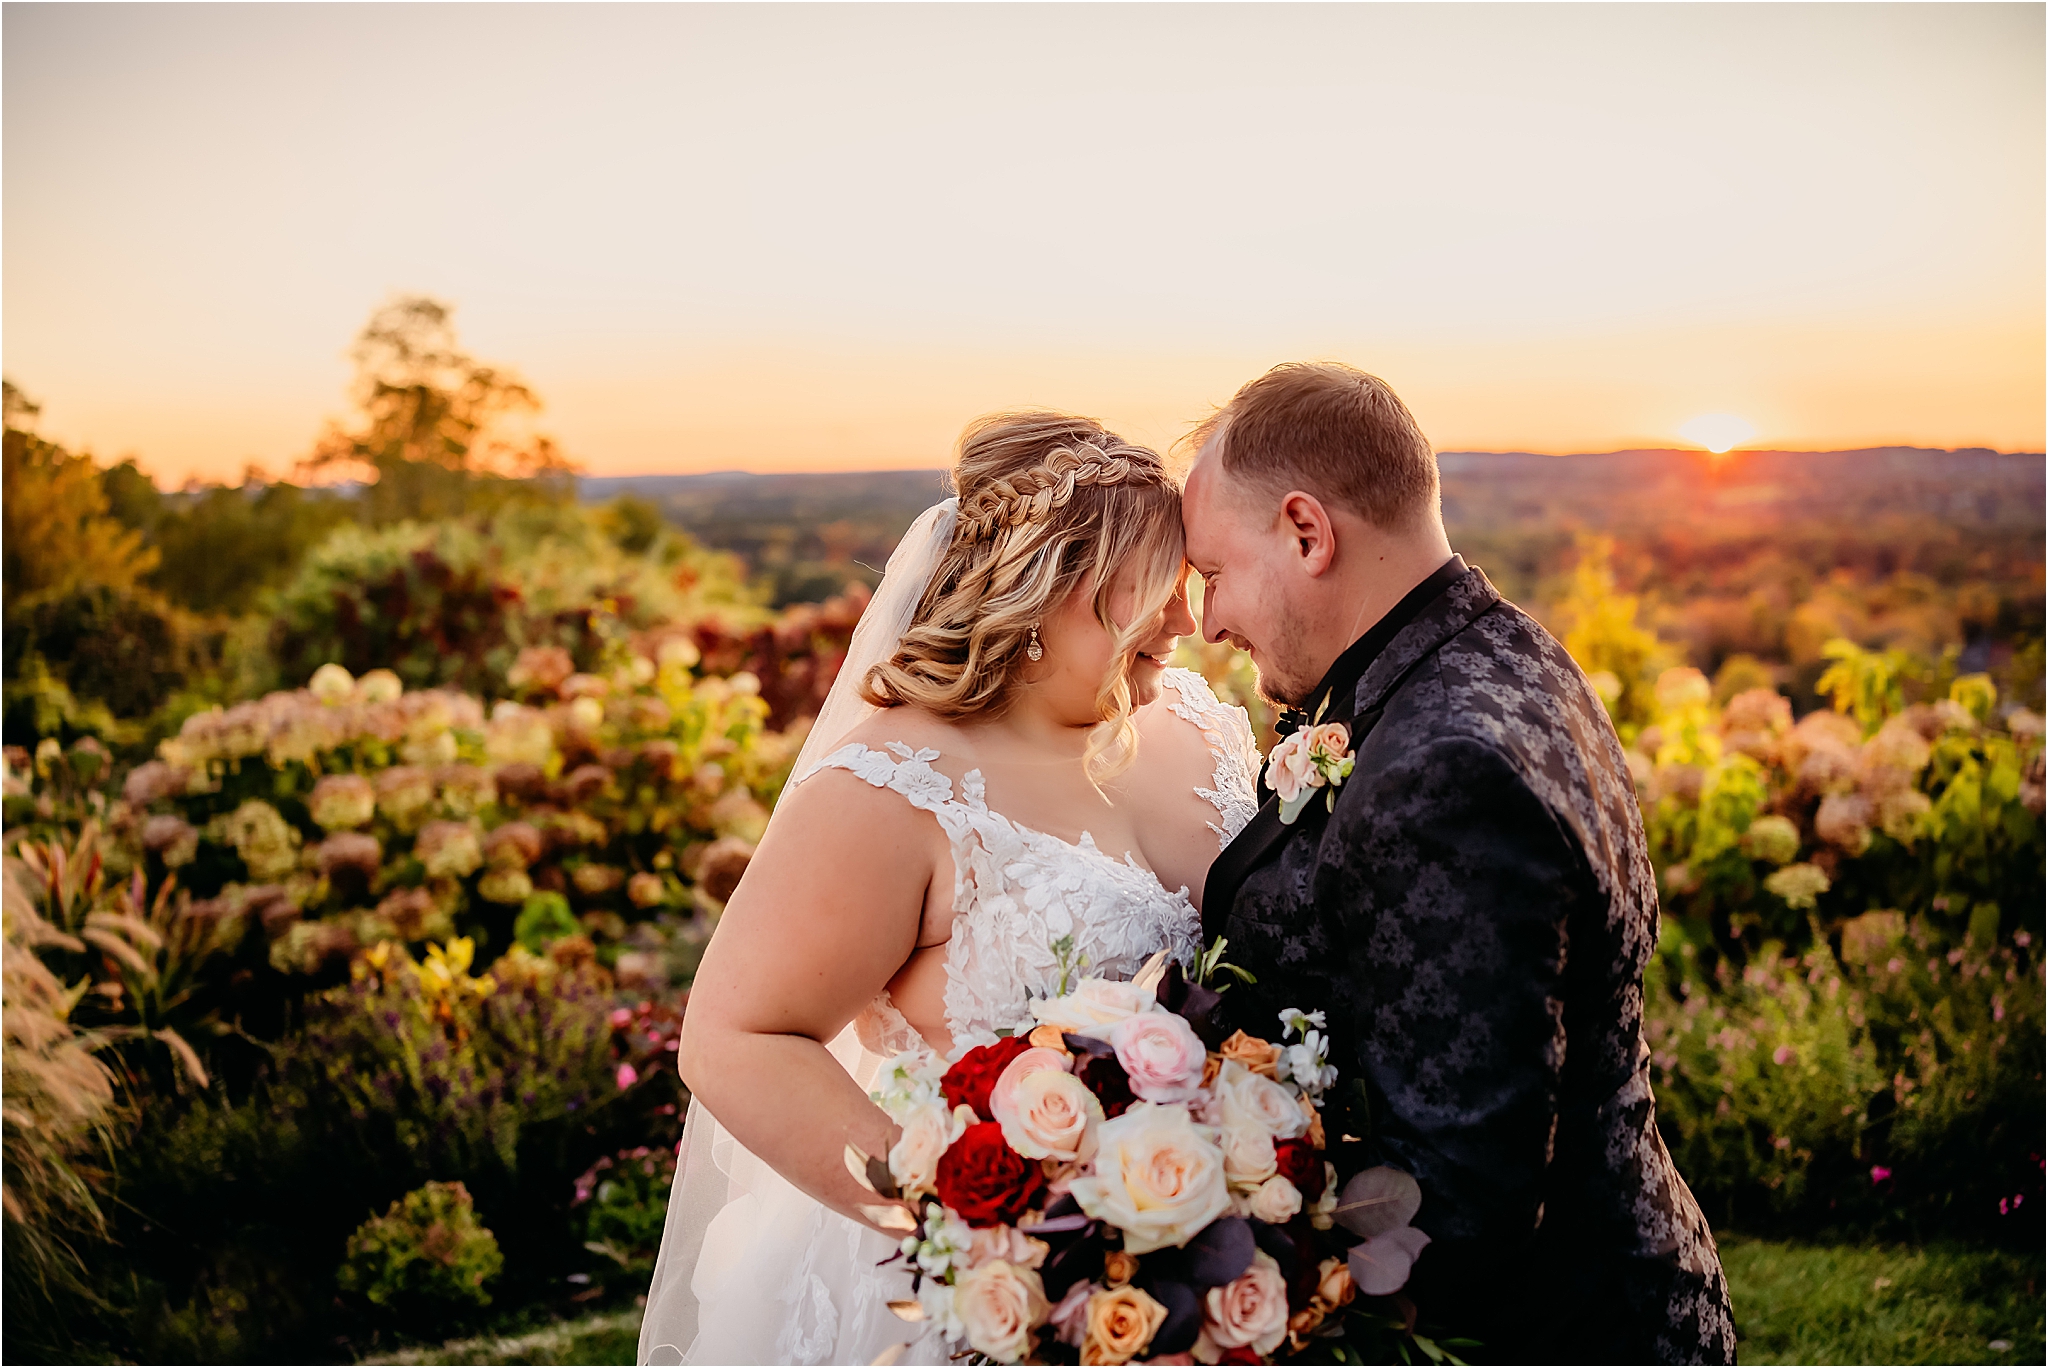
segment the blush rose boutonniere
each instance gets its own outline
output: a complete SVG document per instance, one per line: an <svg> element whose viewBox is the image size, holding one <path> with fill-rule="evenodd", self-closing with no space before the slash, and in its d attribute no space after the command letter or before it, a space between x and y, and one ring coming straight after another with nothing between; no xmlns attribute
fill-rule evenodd
<svg viewBox="0 0 2048 1368"><path fill-rule="evenodd" d="M1280 820L1284 825L1295 822L1318 790L1324 791L1328 808L1333 811L1337 790L1354 769L1348 728L1343 723L1329 722L1306 727L1282 740L1269 755L1265 779L1280 801Z"/></svg>

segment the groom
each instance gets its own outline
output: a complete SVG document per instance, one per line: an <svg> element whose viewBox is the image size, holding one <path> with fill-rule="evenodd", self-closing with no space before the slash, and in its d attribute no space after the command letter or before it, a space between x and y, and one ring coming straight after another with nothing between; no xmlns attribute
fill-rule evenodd
<svg viewBox="0 0 2048 1368"><path fill-rule="evenodd" d="M1643 828L1621 746L1597 696L1559 643L1450 550L1441 519L1436 457L1408 410L1381 380L1338 364L1295 364L1251 381L1195 435L1199 452L1186 484L1187 557L1205 581L1203 635L1250 651L1266 695L1297 710L1291 720L1347 723L1357 761L1328 812L1321 793L1288 825L1269 801L1216 862L1205 886L1205 939L1228 936L1228 959L1258 977L1230 993L1234 1023L1269 1033L1281 1008L1325 1009L1343 1090L1358 1098L1343 1126L1362 1138L1335 1156L1345 1171L1384 1162L1417 1177L1424 1199L1414 1225L1432 1237L1407 1287L1425 1321L1480 1339L1483 1361L1733 1363L1735 1346L1728 1295L1712 1234L1659 1137L1641 1028L1644 966L1657 938L1658 903Z"/></svg>

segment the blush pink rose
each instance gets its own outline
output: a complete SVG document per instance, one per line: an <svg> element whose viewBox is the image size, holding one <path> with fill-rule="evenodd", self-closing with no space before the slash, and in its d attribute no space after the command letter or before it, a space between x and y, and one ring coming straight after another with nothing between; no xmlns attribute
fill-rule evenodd
<svg viewBox="0 0 2048 1368"><path fill-rule="evenodd" d="M1304 733L1298 732L1278 743L1268 757L1267 782L1282 802L1292 802L1306 786L1310 786L1316 773Z"/></svg>
<svg viewBox="0 0 2048 1368"><path fill-rule="evenodd" d="M1048 1070L1064 1073L1070 1072L1071 1056L1062 1051L1032 1046L1020 1052L1006 1065L989 1090L989 1114L992 1119L1000 1119L998 1108L1016 1109L1018 1087L1028 1074Z"/></svg>
<svg viewBox="0 0 2048 1368"><path fill-rule="evenodd" d="M1327 722L1310 728L1306 733L1306 747L1312 754L1318 752L1330 759L1340 758L1348 748L1349 740L1348 730L1343 723Z"/></svg>
<svg viewBox="0 0 2048 1368"><path fill-rule="evenodd" d="M1182 1016L1168 1012L1136 1014L1113 1025L1107 1037L1127 1075L1132 1092L1143 1100L1165 1104L1198 1101L1206 1063L1206 1047Z"/></svg>
<svg viewBox="0 0 2048 1368"><path fill-rule="evenodd" d="M1275 1260L1263 1251L1256 1253L1251 1267L1230 1284L1209 1289L1204 1298L1202 1334L1214 1345L1223 1349L1247 1347L1260 1356L1271 1354L1285 1337L1289 1313L1286 1282Z"/></svg>

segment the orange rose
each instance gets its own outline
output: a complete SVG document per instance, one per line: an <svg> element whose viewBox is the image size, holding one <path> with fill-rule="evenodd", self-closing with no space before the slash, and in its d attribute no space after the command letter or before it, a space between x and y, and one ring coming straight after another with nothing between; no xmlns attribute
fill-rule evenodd
<svg viewBox="0 0 2048 1368"><path fill-rule="evenodd" d="M1311 1303L1330 1310L1346 1305L1353 1300L1356 1290L1346 1259L1330 1258L1322 1261L1318 1269L1318 1284Z"/></svg>
<svg viewBox="0 0 2048 1368"><path fill-rule="evenodd" d="M1290 1317L1287 1329L1287 1344L1297 1353L1306 1348L1306 1338L1322 1324L1326 1314L1317 1303L1312 1302L1310 1306Z"/></svg>
<svg viewBox="0 0 2048 1368"><path fill-rule="evenodd" d="M1167 1318L1167 1309L1141 1289L1127 1286L1091 1295L1088 1305L1087 1326L1080 1357L1082 1365L1116 1365L1128 1362L1146 1348Z"/></svg>
<svg viewBox="0 0 2048 1368"><path fill-rule="evenodd" d="M1135 1274L1139 1263L1135 1255L1123 1250L1113 1250L1106 1253L1104 1279L1107 1284L1114 1286L1129 1283Z"/></svg>
<svg viewBox="0 0 2048 1368"><path fill-rule="evenodd" d="M1222 1043L1219 1051L1223 1059L1240 1063L1253 1072L1277 1081L1277 1066L1283 1052L1280 1047L1239 1030Z"/></svg>

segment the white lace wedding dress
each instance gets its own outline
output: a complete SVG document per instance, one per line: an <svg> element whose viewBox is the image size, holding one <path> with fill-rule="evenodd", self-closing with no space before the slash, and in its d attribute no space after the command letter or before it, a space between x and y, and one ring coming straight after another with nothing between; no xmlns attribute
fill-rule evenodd
<svg viewBox="0 0 2048 1368"><path fill-rule="evenodd" d="M887 1310L887 1301L912 1295L902 1263L879 1266L897 1252L894 1241L830 1211L783 1180L692 1104L662 1254L650 1287L638 1354L640 1364L868 1363L897 1342L915 1341L901 1361L944 1361L945 1351ZM956 870L954 927L946 952L945 1009L955 1057L1029 1016L1027 1002L1053 993L1060 975L1050 942L1071 934L1094 976L1129 978L1162 946L1188 964L1197 952L1199 920L1185 890L1170 891L1135 861L1105 854L1086 833L1078 845L1017 824L987 807L980 771L968 771L957 786L931 765L940 752L892 744L886 753L853 743L829 755L820 767L840 767L932 814L948 838ZM1255 812L1257 756L1246 713L1219 701L1199 674L1170 669L1163 698L1176 716L1202 730L1215 761L1213 786L1196 791L1216 808L1219 851ZM865 1085L877 1059L924 1043L888 1000L885 992L831 1048ZM686 1177L708 1163L725 1179L707 1201L700 1181L686 1198Z"/></svg>

